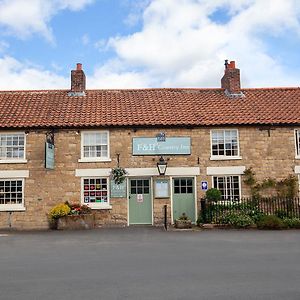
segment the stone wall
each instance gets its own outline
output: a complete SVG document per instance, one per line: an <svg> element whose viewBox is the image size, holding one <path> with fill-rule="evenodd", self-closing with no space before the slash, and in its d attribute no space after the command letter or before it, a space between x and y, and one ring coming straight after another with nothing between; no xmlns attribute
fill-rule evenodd
<svg viewBox="0 0 300 300"><path fill-rule="evenodd" d="M25 200L26 212L0 212L0 228L30 229L35 228L43 229L48 228L47 214L54 205L61 202L79 202L81 198L81 183L80 178L75 176L75 169L111 168L116 166L117 153L120 153L120 165L125 168L155 168L158 156L132 156L132 137L155 137L157 133L163 131L167 136L190 136L192 141L192 155L173 156L167 155L163 156L168 160L168 167L200 167L200 175L197 179L197 198L199 199L205 194L201 191L200 182L206 180L211 188L212 181L211 176L206 176L206 167L238 166L253 167L259 181L269 177L284 179L290 174L294 174L294 168L299 163L295 156L294 127L277 127L269 132L255 127L239 127L240 152L242 159L234 160L210 160L210 128L187 128L167 129L163 128L147 129L110 129L110 150L111 162L84 163L78 162L81 154L81 134L74 130L60 130L55 133L55 170L48 170L44 169L45 143L45 131L41 130L29 132L26 137L26 164L0 164L0 170L29 170L29 178L25 178ZM108 225L127 225L127 198L110 199L112 210L97 210L96 219L97 226ZM168 205L169 219L171 215L171 199L154 199L154 225L162 225L163 205ZM249 196L249 190L242 184L242 196Z"/></svg>

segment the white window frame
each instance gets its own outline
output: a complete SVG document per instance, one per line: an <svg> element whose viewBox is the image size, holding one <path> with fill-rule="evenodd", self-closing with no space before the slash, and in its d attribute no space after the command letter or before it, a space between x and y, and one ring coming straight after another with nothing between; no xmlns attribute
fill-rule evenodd
<svg viewBox="0 0 300 300"><path fill-rule="evenodd" d="M300 129L295 129L294 132L295 149L295 157L296 159L300 159L300 140L299 142Z"/></svg>
<svg viewBox="0 0 300 300"><path fill-rule="evenodd" d="M210 160L233 160L242 159L242 157L240 155L240 151L239 134L239 130L235 128L231 128L233 129L211 129L210 132L210 151L211 155ZM223 132L223 137L225 133L225 131L236 131L237 135L237 155L232 156L222 155L213 155L212 143L213 137L212 139L213 132L217 132L215 131ZM225 149L224 148L224 153L226 153ZM224 141L224 147L225 145L225 140ZM225 139L225 137L223 138Z"/></svg>
<svg viewBox="0 0 300 300"><path fill-rule="evenodd" d="M218 188L216 187L214 187L214 177L223 177L225 178L230 177L237 176L239 181L239 198L240 196L239 201L242 197L241 180L241 175L233 174L227 174L225 175L217 174L212 176L212 185L210 185L214 188ZM223 201L234 201L234 199L226 199ZM226 185L226 181L225 179L225 183ZM227 190L227 186L226 189ZM225 192L227 193L227 191Z"/></svg>
<svg viewBox="0 0 300 300"><path fill-rule="evenodd" d="M81 177L81 203L82 205L86 205L92 209L111 209L112 207L110 204L110 178L105 176L83 176L85 177ZM106 179L107 181L107 203L85 203L84 200L84 179Z"/></svg>
<svg viewBox="0 0 300 300"><path fill-rule="evenodd" d="M23 158L1 158L0 156L0 164L2 163L6 164L17 163L27 163L26 154L26 136L25 132L13 131L0 131L0 136L3 135L9 135L16 134L23 135L24 137L24 154Z"/></svg>
<svg viewBox="0 0 300 300"><path fill-rule="evenodd" d="M110 138L109 131L105 130L96 130L98 131L92 130L94 131L82 131L81 134L81 158L77 161L82 162L109 162L111 161L110 154ZM91 134L102 133L106 133L107 135L107 157L84 157L84 135L88 133Z"/></svg>
<svg viewBox="0 0 300 300"><path fill-rule="evenodd" d="M22 203L20 204L0 204L0 211L25 211L24 197L25 185L25 179L23 178L1 178L0 176L0 181L22 181Z"/></svg>

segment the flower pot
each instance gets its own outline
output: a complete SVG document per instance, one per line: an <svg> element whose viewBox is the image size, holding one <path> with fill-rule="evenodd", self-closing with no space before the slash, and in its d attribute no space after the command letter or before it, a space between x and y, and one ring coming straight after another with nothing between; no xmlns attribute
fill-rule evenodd
<svg viewBox="0 0 300 300"><path fill-rule="evenodd" d="M57 224L57 229L60 230L70 230L87 229L91 229L95 227L94 222L95 224L94 215L95 214L85 214L81 215L69 215L59 218Z"/></svg>
<svg viewBox="0 0 300 300"><path fill-rule="evenodd" d="M179 229L187 229L192 227L192 223L191 220L182 220L178 219L176 220L175 221L175 227Z"/></svg>

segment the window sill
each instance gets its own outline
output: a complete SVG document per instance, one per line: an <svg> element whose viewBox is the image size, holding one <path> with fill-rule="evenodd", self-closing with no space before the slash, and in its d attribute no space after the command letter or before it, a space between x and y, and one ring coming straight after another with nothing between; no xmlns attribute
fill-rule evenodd
<svg viewBox="0 0 300 300"><path fill-rule="evenodd" d="M300 156L295 156L295 159L300 159Z"/></svg>
<svg viewBox="0 0 300 300"><path fill-rule="evenodd" d="M242 160L242 157L240 156L234 156L233 157L227 156L218 156L220 157L216 156L212 156L211 155L210 160Z"/></svg>
<svg viewBox="0 0 300 300"><path fill-rule="evenodd" d="M4 160L6 159L0 159L0 164L23 164L27 163L27 160L26 159L22 159L18 160L10 159Z"/></svg>
<svg viewBox="0 0 300 300"><path fill-rule="evenodd" d="M112 206L107 204L108 205L87 205L93 210L108 210L112 209Z"/></svg>
<svg viewBox="0 0 300 300"><path fill-rule="evenodd" d="M27 209L24 206L20 205L11 205L1 204L0 207L0 211L3 212L9 212L20 211L24 211Z"/></svg>
<svg viewBox="0 0 300 300"><path fill-rule="evenodd" d="M81 163L97 162L109 162L113 161L109 158L82 158L77 161Z"/></svg>

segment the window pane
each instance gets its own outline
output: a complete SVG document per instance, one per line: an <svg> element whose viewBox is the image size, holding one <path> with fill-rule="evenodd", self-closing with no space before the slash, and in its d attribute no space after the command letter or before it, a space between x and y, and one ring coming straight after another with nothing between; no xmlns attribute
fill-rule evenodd
<svg viewBox="0 0 300 300"><path fill-rule="evenodd" d="M0 204L22 204L23 200L23 192L22 187L23 181L21 180L0 180Z"/></svg>
<svg viewBox="0 0 300 300"><path fill-rule="evenodd" d="M84 188L82 192L83 194L84 203L98 203L107 202L108 197L107 184L107 179L105 178L85 178L84 180L83 178Z"/></svg>
<svg viewBox="0 0 300 300"><path fill-rule="evenodd" d="M223 156L237 156L238 154L238 145L237 134L237 130L217 130L211 132L212 138L211 152L215 157L216 155Z"/></svg>

